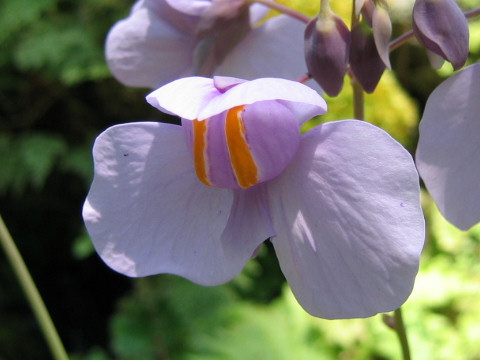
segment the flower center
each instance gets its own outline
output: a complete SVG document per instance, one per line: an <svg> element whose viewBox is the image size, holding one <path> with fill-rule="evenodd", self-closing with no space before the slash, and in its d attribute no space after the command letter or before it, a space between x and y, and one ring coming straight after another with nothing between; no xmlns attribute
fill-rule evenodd
<svg viewBox="0 0 480 360"><path fill-rule="evenodd" d="M258 172L257 167L253 158L248 144L246 140L246 133L241 114L246 106L239 106L229 110L227 114L225 130L227 145L233 170L237 181L240 187L245 188L258 184Z"/></svg>
<svg viewBox="0 0 480 360"><path fill-rule="evenodd" d="M235 176L236 183L242 188L248 188L258 183L258 170L246 139L246 132L242 116L245 106L244 105L231 108L227 113L225 123L225 136L231 167ZM208 124L208 119L203 121L193 120L193 128L194 140L193 142L195 167L196 173L200 181L206 185L211 186L215 186L210 179L210 167L207 150L208 146L207 134Z"/></svg>
<svg viewBox="0 0 480 360"><path fill-rule="evenodd" d="M235 106L227 111L203 120L183 120L182 124L185 130L187 142L192 148L194 167L198 178L204 185L222 188L241 189L246 189L272 179L280 174L285 168L293 157L298 147L299 141L299 123L291 111L283 105L275 101L263 101L254 104Z"/></svg>

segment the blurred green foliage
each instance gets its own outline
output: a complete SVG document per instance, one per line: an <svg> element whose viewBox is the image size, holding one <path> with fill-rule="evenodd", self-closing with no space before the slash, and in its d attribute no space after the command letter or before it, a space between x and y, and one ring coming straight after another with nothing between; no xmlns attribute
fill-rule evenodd
<svg viewBox="0 0 480 360"><path fill-rule="evenodd" d="M366 319L330 321L313 318L304 312L286 286L271 245L267 244L234 281L221 287L204 288L170 275L131 280L110 271L96 256L81 219L81 207L92 176L91 146L96 135L110 125L139 119L166 120L144 102L145 90L128 89L112 79L105 64L103 50L105 37L110 27L129 12L132 0L3 0L0 5L0 209L30 268L69 352L78 360L129 360L170 359L174 360L297 359L400 359L400 350L394 333L383 324L381 316ZM404 308L414 359L448 360L480 360L480 226L465 233L457 230L443 219L429 197L424 193L424 206L428 228L428 238L414 292ZM430 69L423 50L413 41L392 54L393 71L386 72L374 94L366 96L366 119L382 127L413 152L416 142L417 124L428 93L449 73L447 65L438 72ZM0 254L0 360L48 359L49 355L37 327L8 266ZM352 117L351 85L346 81L342 94L336 98L327 98L329 113L309 123L306 129L321 122ZM280 0L313 17L318 11L319 0ZM480 58L480 21L471 23L471 62ZM350 1L332 0L333 8L349 23ZM408 18L394 17L394 31L399 34L409 29ZM478 6L478 0L461 0L461 5L466 9ZM391 0L391 5L411 5L413 1Z"/></svg>

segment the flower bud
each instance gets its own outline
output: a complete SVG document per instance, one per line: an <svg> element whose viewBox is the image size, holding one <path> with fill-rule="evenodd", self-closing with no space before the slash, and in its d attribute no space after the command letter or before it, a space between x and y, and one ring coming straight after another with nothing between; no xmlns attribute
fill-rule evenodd
<svg viewBox="0 0 480 360"><path fill-rule="evenodd" d="M355 0L355 14L357 18L360 14L364 5L365 1L366 0Z"/></svg>
<svg viewBox="0 0 480 360"><path fill-rule="evenodd" d="M351 33L350 64L352 71L364 90L368 93L372 93L375 89L385 69L385 65L380 56L377 49L374 38L373 31L366 23L361 22L354 26Z"/></svg>
<svg viewBox="0 0 480 360"><path fill-rule="evenodd" d="M462 11L454 0L417 0L413 9L413 28L415 35L419 42L429 50L439 55L446 60L452 63L455 70L459 69L465 64L469 51L469 32L468 23L466 18Z"/></svg>
<svg viewBox="0 0 480 360"><path fill-rule="evenodd" d="M348 63L348 55L350 43L350 33L347 27L341 19L334 14L330 13L325 15L322 14L318 17L310 21L306 28L304 36L305 42L305 56L308 72L320 85L327 94L331 96L336 96L341 91Z"/></svg>
<svg viewBox="0 0 480 360"><path fill-rule="evenodd" d="M373 14L375 7L373 0L365 0L360 9L360 12L362 16L364 21L366 21L369 26L372 27L372 20Z"/></svg>
<svg viewBox="0 0 480 360"><path fill-rule="evenodd" d="M374 39L376 47L380 57L386 66L389 70L391 67L389 56L390 52L389 47L389 42L391 37L392 31L392 26L390 18L387 10L382 6L376 6L373 12L372 21L372 26Z"/></svg>

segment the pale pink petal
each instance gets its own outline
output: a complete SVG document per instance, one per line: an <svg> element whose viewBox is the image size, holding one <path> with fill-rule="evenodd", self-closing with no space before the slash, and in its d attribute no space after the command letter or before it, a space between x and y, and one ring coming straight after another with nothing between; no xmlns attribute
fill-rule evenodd
<svg viewBox="0 0 480 360"><path fill-rule="evenodd" d="M416 161L419 172L424 181L426 186L445 218L461 229L466 230L480 221L480 68L480 63L476 63L455 74L438 86L428 99L420 125L420 136L416 156Z"/></svg>
<svg viewBox="0 0 480 360"><path fill-rule="evenodd" d="M424 241L424 221L420 205L419 181L411 155L384 131L367 123L355 120L325 123L303 135L297 155L284 173L267 185L268 189L271 213L277 236L272 239L282 269L299 303L312 315L330 319L338 318L368 317L377 313L395 310L406 300L412 289Z"/></svg>
<svg viewBox="0 0 480 360"><path fill-rule="evenodd" d="M132 123L109 128L97 138L94 147L95 176L83 209L84 220L97 252L107 264L115 270L129 276L144 276L160 273L170 273L180 275L202 285L215 285L228 281L238 274L260 243L272 234L266 213L262 208L261 198L235 198L233 191L207 187L199 182L194 171L191 153L186 144L183 129L175 125L155 123ZM233 242L231 233L238 230L238 235ZM255 222L247 214L250 213L259 217ZM237 222L252 220L249 225Z"/></svg>
<svg viewBox="0 0 480 360"><path fill-rule="evenodd" d="M106 42L106 57L108 65L114 76L125 85L139 87L148 87L153 88L157 87L181 77L193 74L193 54L197 41L193 36L181 31L176 27L163 19L154 11L147 7L138 6L127 19L120 21L110 30Z"/></svg>

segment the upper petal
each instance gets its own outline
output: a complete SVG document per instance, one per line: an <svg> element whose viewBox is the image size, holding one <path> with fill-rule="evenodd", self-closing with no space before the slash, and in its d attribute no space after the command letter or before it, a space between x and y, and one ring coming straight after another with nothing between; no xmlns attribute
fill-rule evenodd
<svg viewBox="0 0 480 360"><path fill-rule="evenodd" d="M212 79L203 77L189 77L176 80L167 84L147 95L146 99L149 104L166 113L179 116L182 118L192 120L199 119L199 115L203 108L205 108L212 99L221 95L220 91L215 87Z"/></svg>
<svg viewBox="0 0 480 360"><path fill-rule="evenodd" d="M326 104L323 98L314 90L298 82L275 78L265 78L242 82L222 92L215 88L213 80L199 77L192 77L177 80L158 89L147 96L147 101L152 105L165 112L177 115L183 118L192 120L197 119L202 120L241 105L247 105L255 102L267 100L279 100L295 114L302 123L312 117L326 112Z"/></svg>
<svg viewBox="0 0 480 360"><path fill-rule="evenodd" d="M211 6L212 0L165 0L168 4L177 10L190 15L200 16Z"/></svg>
<svg viewBox="0 0 480 360"><path fill-rule="evenodd" d="M302 22L285 15L281 15L270 19L261 26L252 30L229 54L219 66L216 70L214 74L232 76L247 79L251 79L269 77L277 77L292 80L297 80L308 72L304 58L303 37L305 26ZM319 90L318 86L315 90Z"/></svg>
<svg viewBox="0 0 480 360"><path fill-rule="evenodd" d="M130 86L155 88L180 77L193 74L193 54L197 41L194 37L182 31L172 23L163 19L161 12L153 10L146 6L137 6L128 18L117 23L109 32L106 42L106 57L109 68L117 79L126 85Z"/></svg>
<svg viewBox="0 0 480 360"><path fill-rule="evenodd" d="M295 295L302 306L313 315L325 318L341 318L366 317L398 308L410 294L418 268L420 254L424 243L424 220L420 206L418 177L411 157L405 149L382 130L364 122L354 120L326 123L303 135L297 155L284 173L268 185L271 214L277 235L272 241L277 253L281 267Z"/></svg>
<svg viewBox="0 0 480 360"><path fill-rule="evenodd" d="M428 190L434 199L445 218L461 229L466 230L480 221L480 143L479 139L480 129L480 63L472 65L452 76L437 87L428 99L419 128L420 136L416 156L416 161L419 172Z"/></svg>
<svg viewBox="0 0 480 360"><path fill-rule="evenodd" d="M204 285L215 285L228 281L239 273L258 245L270 235L270 229L261 222L247 231L240 232L234 242L230 232L243 226L238 222L249 220L248 216L238 217L238 209L249 211L249 201L235 198L232 191L207 187L199 182L194 171L191 154L186 144L182 128L174 125L155 123L132 123L109 128L97 138L94 147L95 176L83 209L84 220L97 252L107 264L115 270L129 276L144 276L159 273L173 273ZM252 209L260 207L257 201L253 201ZM261 210L252 210L256 215L261 214Z"/></svg>

